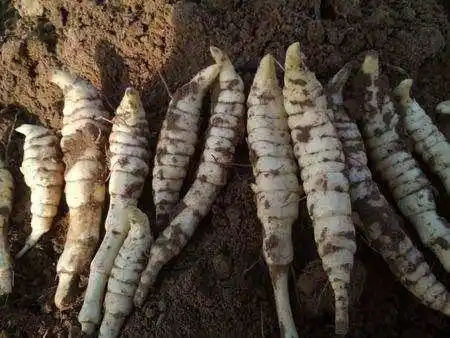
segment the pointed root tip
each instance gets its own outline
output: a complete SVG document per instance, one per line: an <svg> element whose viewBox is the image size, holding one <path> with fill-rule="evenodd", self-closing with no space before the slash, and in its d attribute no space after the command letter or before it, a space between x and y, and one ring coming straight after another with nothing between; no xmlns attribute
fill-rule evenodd
<svg viewBox="0 0 450 338"><path fill-rule="evenodd" d="M207 89L216 79L221 69L221 65L216 63L208 66L195 75L195 76L191 81L191 82L195 82L198 84L202 91Z"/></svg>
<svg viewBox="0 0 450 338"><path fill-rule="evenodd" d="M377 52L373 50L367 52L365 56L361 67L361 71L366 74L370 74L377 75L379 74L379 57L378 52Z"/></svg>
<svg viewBox="0 0 450 338"><path fill-rule="evenodd" d="M393 91L394 95L402 99L410 99L411 97L411 89L413 84L413 80L411 79L405 79L401 81Z"/></svg>
<svg viewBox="0 0 450 338"><path fill-rule="evenodd" d="M439 114L446 115L450 115L450 100L448 101L444 101L438 104L436 108L436 112Z"/></svg>
<svg viewBox="0 0 450 338"><path fill-rule="evenodd" d="M25 244L23 248L15 255L15 259L19 259L26 253L30 250L32 246Z"/></svg>
<svg viewBox="0 0 450 338"><path fill-rule="evenodd" d="M44 233L48 231L48 230L43 232L42 231L36 232L32 232L26 240L26 241L22 249L17 253L16 258L20 258L21 257L32 248L35 246Z"/></svg>
<svg viewBox="0 0 450 338"><path fill-rule="evenodd" d="M133 300L135 307L139 308L143 306L145 299L146 299L147 293L138 288L135 293Z"/></svg>
<svg viewBox="0 0 450 338"><path fill-rule="evenodd" d="M333 77L329 82L328 85L329 90L333 92L340 92L345 86L345 85L351 74L356 65L354 61L350 61L343 66Z"/></svg>
<svg viewBox="0 0 450 338"><path fill-rule="evenodd" d="M301 47L299 42L295 42L288 47L286 52L285 63L285 69L286 71L294 69L299 70L301 69L303 60L303 55L301 52Z"/></svg>
<svg viewBox="0 0 450 338"><path fill-rule="evenodd" d="M217 64L221 65L221 64L230 62L229 58L222 50L215 46L210 46L210 52L213 58Z"/></svg>
<svg viewBox="0 0 450 338"><path fill-rule="evenodd" d="M127 87L125 91L125 96L134 97L139 97L139 94L137 90L133 87Z"/></svg>
<svg viewBox="0 0 450 338"><path fill-rule="evenodd" d="M270 54L266 54L261 60L258 68L254 78L254 83L264 86L267 84L272 84L272 85L277 83L276 72L274 60L273 56Z"/></svg>
<svg viewBox="0 0 450 338"><path fill-rule="evenodd" d="M123 99L123 103L126 103L141 106L142 104L140 96L138 91L133 87L130 87L126 88Z"/></svg>
<svg viewBox="0 0 450 338"><path fill-rule="evenodd" d="M0 296L7 295L12 293L12 280L13 282L12 270L8 270L0 273Z"/></svg>
<svg viewBox="0 0 450 338"><path fill-rule="evenodd" d="M30 133L34 126L30 124L23 124L16 128L15 127L15 131L26 136L27 135Z"/></svg>
<svg viewBox="0 0 450 338"><path fill-rule="evenodd" d="M59 280L57 288L55 294L54 301L57 308L61 311L67 310L71 307L71 303L73 299L71 292L74 286L74 274L61 272L59 275Z"/></svg>
<svg viewBox="0 0 450 338"><path fill-rule="evenodd" d="M49 81L57 85L62 88L63 87L68 85L74 82L76 78L74 75L67 71L66 71L59 69L54 69L49 72L48 77Z"/></svg>
<svg viewBox="0 0 450 338"><path fill-rule="evenodd" d="M81 322L81 328L83 333L87 335L90 335L94 333L96 326L94 323L90 322Z"/></svg>

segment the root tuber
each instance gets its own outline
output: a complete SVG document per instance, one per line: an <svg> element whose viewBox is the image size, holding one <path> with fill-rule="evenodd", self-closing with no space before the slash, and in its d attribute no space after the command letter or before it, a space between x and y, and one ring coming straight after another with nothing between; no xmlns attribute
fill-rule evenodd
<svg viewBox="0 0 450 338"><path fill-rule="evenodd" d="M209 211L217 195L226 184L228 168L232 163L236 146L239 140L239 136L244 125L244 106L245 98L243 81L236 72L229 58L219 49L211 46L211 53L216 63L220 65L220 73L219 77L220 89L218 100L214 105L214 109L210 117L205 146L197 172L196 179L183 199L176 208L175 216L167 227L156 240L151 249L148 264L141 277L139 285L134 298L134 302L137 307L142 305L162 266L179 254L193 234L197 226Z"/></svg>
<svg viewBox="0 0 450 338"><path fill-rule="evenodd" d="M50 230L54 217L58 211L64 183L64 165L61 159L62 155L58 137L48 129L40 126L27 124L23 124L15 130L25 136L23 161L20 170L24 176L25 182L31 189L31 233L27 239L25 244L15 257L19 258L35 245L42 235Z"/></svg>
<svg viewBox="0 0 450 338"><path fill-rule="evenodd" d="M201 112L202 101L207 91L217 76L219 71L219 65L215 64L207 67L194 76L192 80L177 90L169 104L169 107L159 135L154 162L152 186L153 188L153 195L156 211L156 225L161 226L166 225L169 219L169 214L175 205L179 200L180 191L187 173L188 168L198 140L198 131Z"/></svg>
<svg viewBox="0 0 450 338"><path fill-rule="evenodd" d="M125 320L130 313L133 307L133 297L139 281L140 274L145 267L147 250L149 249L153 241L151 233L149 221L147 216L135 206L129 205L125 211L128 216L130 225L128 234L114 262L108 282L107 291L104 302L105 313L100 328L99 337L110 338L118 337L122 326Z"/></svg>
<svg viewBox="0 0 450 338"><path fill-rule="evenodd" d="M103 105L100 95L92 84L78 76L59 70L54 70L49 79L62 89L64 96L63 123L61 145L65 167L65 194L67 203L69 207L69 226L63 252L58 261L57 270L59 280L55 296L55 304L61 310L67 309L70 305L73 294L73 289L76 285L80 275L89 264L99 241L101 216L105 197L105 181L107 170L105 163L105 148L109 131L109 126L105 120L109 115Z"/></svg>
<svg viewBox="0 0 450 338"><path fill-rule="evenodd" d="M374 164L375 169L387 184L402 214L409 219L416 229L422 242L434 252L446 270L450 272L450 228L446 220L438 215L430 183L414 158L407 150L405 145L395 129L398 122L398 116L395 112L393 103L379 85L379 61L377 52L368 52L361 67L361 72L365 80L364 86L366 91L365 96L364 113L361 118L362 126L362 133L369 157ZM379 102L381 97L384 102Z"/></svg>
<svg viewBox="0 0 450 338"><path fill-rule="evenodd" d="M113 120L112 131L109 138L110 153L110 177L109 184L110 204L105 224L105 236L90 266L90 275L83 305L78 317L79 322L81 323L83 332L90 334L100 322L101 316L101 306L107 281L115 259L127 235L129 228L128 215L125 209L129 206L136 206L143 189L144 183L149 171L148 164L149 158L148 145L149 131L145 113L138 92L132 88L127 88Z"/></svg>
<svg viewBox="0 0 450 338"><path fill-rule="evenodd" d="M291 131L291 137L294 144L294 153L298 161L304 190L306 194L308 211L314 227L314 235L319 254L335 295L335 333L339 335L347 334L349 327L348 311L349 303L349 285L353 263L353 257L356 250L355 231L351 216L351 203L349 193L349 185L345 170L345 159L340 139L330 119L330 113L322 86L313 73L306 67L299 43L293 43L286 52L285 71L284 104L288 117L288 124Z"/></svg>
<svg viewBox="0 0 450 338"><path fill-rule="evenodd" d="M9 219L12 209L14 184L13 177L6 167L4 160L0 158L0 295L10 294L12 292L13 282L13 271L12 262L9 249L7 234Z"/></svg>
<svg viewBox="0 0 450 338"><path fill-rule="evenodd" d="M298 167L293 153L287 121L287 116L283 106L283 96L276 77L274 61L272 56L268 54L261 61L253 82L247 101L247 122L248 144L255 182L251 187L254 193L258 216L264 229L263 234L263 252L272 279L280 329L283 337L298 337L292 314L289 298L288 285L289 267L293 259L292 224L298 216L301 189L297 177Z"/></svg>
<svg viewBox="0 0 450 338"><path fill-rule="evenodd" d="M436 278L421 252L416 248L406 232L402 229L402 220L383 195L375 182L369 169L363 139L355 122L350 119L345 110L342 95L342 89L350 73L350 68L344 67L333 77L328 86L329 99L333 108L333 122L342 142L350 184L350 194L354 208L361 218L361 223L357 222L363 234L370 244L384 259L393 273L408 291L412 293L421 303L450 316L450 295L444 286Z"/></svg>

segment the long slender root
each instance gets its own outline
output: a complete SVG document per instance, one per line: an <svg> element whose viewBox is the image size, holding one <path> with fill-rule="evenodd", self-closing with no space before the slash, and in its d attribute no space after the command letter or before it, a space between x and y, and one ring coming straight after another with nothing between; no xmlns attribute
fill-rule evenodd
<svg viewBox="0 0 450 338"><path fill-rule="evenodd" d="M142 305L162 266L179 254L193 234L199 223L208 212L217 195L227 181L228 168L233 161L234 154L244 123L244 106L245 98L243 81L237 73L227 55L215 47L211 47L211 54L220 68L219 80L220 84L220 92L209 120L209 124L204 148L201 161L197 170L196 179L183 199L178 205L172 221L156 240L151 249L147 266L141 277L139 285L134 298L134 302L137 307Z"/></svg>
<svg viewBox="0 0 450 338"><path fill-rule="evenodd" d="M298 169L292 148L287 121L287 116L283 106L283 96L276 77L274 62L272 55L266 55L261 61L253 82L247 101L248 111L247 125L248 143L255 181L252 187L254 192L258 216L264 229L263 248L264 257L268 265L273 285L281 335L286 338L298 336L293 318L289 300L288 283L289 266L293 259L293 250L291 230L292 224L298 216L301 189L297 177Z"/></svg>
<svg viewBox="0 0 450 338"><path fill-rule="evenodd" d="M11 293L13 285L13 271L12 262L9 250L7 235L8 231L7 230L12 207L14 184L13 177L6 167L4 160L0 157L0 296Z"/></svg>
<svg viewBox="0 0 450 338"><path fill-rule="evenodd" d="M165 225L169 218L169 214L175 205L179 200L180 191L188 169L191 158L194 153L198 138L197 134L198 132L201 110L202 101L207 91L219 73L219 65L215 64L207 67L195 75L192 80L177 90L169 104L168 110L160 132L154 161L152 187L153 187L153 195L156 211L156 224L159 226Z"/></svg>
<svg viewBox="0 0 450 338"><path fill-rule="evenodd" d="M436 279L422 254L415 246L402 227L402 220L385 198L374 181L368 165L363 139L355 122L350 119L345 110L342 97L342 89L350 73L350 69L344 66L330 82L328 88L329 97L333 108L333 122L339 135L343 145L350 184L350 194L354 208L360 216L361 222L357 222L361 230L368 241L370 246L383 257L392 272L404 286L424 304L447 315L450 315L450 295L444 286Z"/></svg>
<svg viewBox="0 0 450 338"><path fill-rule="evenodd" d="M450 228L446 220L438 215L430 183L414 158L407 150L402 140L395 129L399 119L394 109L393 103L379 85L379 67L378 54L374 52L368 52L361 67L361 72L365 82L363 85L366 91L365 98L364 113L361 118L362 124L362 133L367 149L369 158L373 161L375 169L383 180L387 183L398 206L403 215L410 220L415 227L423 243L434 252L446 270L450 272Z"/></svg>
<svg viewBox="0 0 450 338"><path fill-rule="evenodd" d="M335 297L335 334L345 335L349 329L348 309L349 305L349 285L356 247L355 238L355 231L351 216L351 203L349 193L349 185L345 170L345 158L339 137L330 119L330 113L322 86L313 73L309 71L304 63L304 57L300 50L300 43L293 43L286 52L285 69L284 104L288 117L288 123L294 145L294 152L299 164L303 186L307 199L308 212L313 222L315 239L320 257L333 289Z"/></svg>
<svg viewBox="0 0 450 338"><path fill-rule="evenodd" d="M101 316L101 305L107 281L115 259L127 235L130 224L126 210L128 206L136 206L143 189L144 183L149 170L147 163L149 159L148 145L149 131L145 113L138 92L131 87L126 89L124 96L117 110L113 122L112 131L109 138L110 152L110 177L109 184L110 204L105 224L106 234L90 266L90 275L83 305L78 317L79 322L81 323L83 332L91 334L100 322Z"/></svg>

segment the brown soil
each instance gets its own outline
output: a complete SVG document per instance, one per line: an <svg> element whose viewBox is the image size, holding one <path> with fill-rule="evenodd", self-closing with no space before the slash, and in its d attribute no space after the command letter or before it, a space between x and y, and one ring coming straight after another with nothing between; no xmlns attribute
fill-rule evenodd
<svg viewBox="0 0 450 338"><path fill-rule="evenodd" d="M199 0L192 2L122 0L98 1L41 0L46 14L40 18L14 18L15 13L7 8L8 1L0 3L0 109L0 139L7 150L7 160L16 181L15 204L8 236L13 254L19 250L29 232L29 194L19 170L22 154L22 138L10 131L16 118L16 125L24 122L41 123L57 130L61 127L62 94L47 78L49 68L55 66L67 68L89 79L102 91L106 106L112 111L118 104L127 85L134 85L141 93L152 133L152 150L170 98L157 72L162 74L172 92L186 82L201 68L212 62L208 48L213 43L231 55L248 88L259 59L269 51L282 63L285 49L292 41L301 40L310 67L325 81L344 64L372 48L379 51L386 71L395 82L405 74L395 67L400 67L416 80L415 91L419 102L433 115L436 104L450 97L450 41L449 8L444 8L438 0L395 1L391 0L324 0L316 5L315 1L223 0ZM243 142L238 150L237 165L231 170L229 183L213 206L212 210L181 254L161 272L152 294L142 309L133 312L123 330L123 337L279 337L276 314L268 272L261 257L261 228L256 217L250 188L251 176L246 149ZM13 337L42 336L75 337L81 334L76 318L82 302L80 294L72 310L61 313L54 308L53 298L56 285L55 266L63 247L67 222L67 207L64 203L51 231L43 237L36 247L15 263L15 292L0 304L0 333ZM367 274L363 293L351 316L353 337L406 337L416 334L425 337L444 337L450 335L450 320L419 304L394 278L380 257L359 239L357 258L364 264ZM333 316L328 313L313 318L302 308L302 299L294 291L295 280L307 263L316 257L311 227L302 204L302 214L294 228L296 253L291 282L291 302L300 336L327 337L333 334ZM140 205L153 217L150 179ZM450 282L432 256L425 252L441 280L450 286ZM449 118L442 118L440 126L450 137ZM80 286L86 287L87 271Z"/></svg>

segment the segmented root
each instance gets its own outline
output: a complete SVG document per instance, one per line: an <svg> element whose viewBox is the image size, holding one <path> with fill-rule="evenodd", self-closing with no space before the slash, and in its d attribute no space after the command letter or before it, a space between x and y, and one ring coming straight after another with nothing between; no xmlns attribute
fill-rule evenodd
<svg viewBox="0 0 450 338"><path fill-rule="evenodd" d="M31 232L27 239L25 244L21 250L17 253L16 258L20 258L31 248L35 245L42 235L50 230L53 220L57 213L62 193L64 182L64 165L61 159L62 155L59 145L59 138L48 129L43 127L29 124L23 124L15 130L25 136L23 159L20 170L24 176L25 182L31 189Z"/></svg>
<svg viewBox="0 0 450 338"><path fill-rule="evenodd" d="M82 326L82 331L89 334L93 332L101 320L101 304L109 275L113 266L114 261L127 235L130 225L128 221L126 209L129 205L136 206L143 189L144 183L149 170L147 163L149 159L148 144L149 132L144 110L138 92L131 87L126 89L124 96L116 112L113 122L112 131L109 138L110 154L110 178L109 183L110 205L105 224L106 234L94 258L91 263L89 280L82 309L79 314L78 319Z"/></svg>
<svg viewBox="0 0 450 338"><path fill-rule="evenodd" d="M345 170L345 158L339 137L330 120L330 112L327 105L327 99L323 93L323 88L312 72L308 70L304 62L304 57L300 51L300 43L293 43L286 52L285 71L284 104L288 117L288 123L294 145L294 152L299 164L303 186L307 199L308 212L313 222L315 239L318 251L334 292L335 298L335 333L340 335L347 334L349 327L348 313L349 295L349 285L353 263L353 257L356 250L355 231L351 217L351 203L349 193L349 185Z"/></svg>
<svg viewBox="0 0 450 338"><path fill-rule="evenodd" d="M117 109L113 122L112 131L109 138L110 148L110 175L109 192L112 199L117 198L135 205L143 190L144 183L149 171L148 163L150 156L148 149L149 131L148 125L143 107L138 92L133 88L127 88L123 99L120 105Z"/></svg>
<svg viewBox="0 0 450 338"><path fill-rule="evenodd" d="M373 161L375 169L387 183L398 206L403 215L410 220L415 227L423 243L435 253L446 270L450 272L450 228L446 220L438 215L430 183L411 154L407 151L405 145L394 128L399 116L395 113L393 104L389 97L382 92L378 86L379 74L378 56L374 51L366 55L361 71L366 77L365 115L362 117L363 127L362 133L367 147L369 158Z"/></svg>
<svg viewBox="0 0 450 338"><path fill-rule="evenodd" d="M414 142L414 149L429 166L432 170L442 181L447 192L450 193L450 146L445 137L418 103L415 99L411 98L411 87L413 82L410 78L401 82L394 91L400 102L401 107L400 111L403 124L409 136Z"/></svg>
<svg viewBox="0 0 450 338"><path fill-rule="evenodd" d="M450 306L450 296L444 286L436 279L421 253L413 244L411 240L402 227L401 219L382 194L374 180L369 169L363 139L355 122L350 119L346 112L343 104L342 89L350 73L350 69L345 67L329 82L328 91L333 109L333 122L343 145L350 184L350 194L353 205L363 222L357 223L370 244L384 259L392 272L403 285L425 305L449 315Z"/></svg>
<svg viewBox="0 0 450 338"><path fill-rule="evenodd" d="M6 167L4 160L0 157L0 296L11 293L13 285L13 271L12 262L9 250L7 235L9 219L11 213L12 207L14 184L13 177Z"/></svg>
<svg viewBox="0 0 450 338"><path fill-rule="evenodd" d="M263 254L268 265L272 280L280 329L282 337L298 337L289 301L288 282L289 266L293 258L293 248L291 234L292 224L298 216L298 208L301 190L297 177L298 169L292 148L287 121L287 116L283 106L283 96L276 77L274 62L271 55L266 55L261 61L253 82L247 101L247 123L248 143L255 182L252 186L255 197L258 217L264 229L263 248Z"/></svg>
<svg viewBox="0 0 450 338"><path fill-rule="evenodd" d="M58 261L57 270L59 281L55 296L55 304L59 309L64 310L70 306L73 289L76 285L80 274L89 264L98 242L102 209L105 197L105 156L104 151L109 131L109 126L105 120L109 115L103 106L102 100L96 89L88 81L64 71L56 70L50 74L50 80L61 88L64 94L63 123L61 145L65 167L65 190L66 200L69 207L69 225L64 250Z"/></svg>
<svg viewBox="0 0 450 338"><path fill-rule="evenodd" d="M127 213L129 218L130 228L129 232L114 262L108 282L108 289L105 296L104 305L105 312L103 320L100 327L99 337L107 337L111 338L119 336L121 328L126 318L130 313L133 307L133 297L138 284L140 274L145 267L146 259L146 254L153 241L151 233L149 221L147 216L135 206L128 206Z"/></svg>
<svg viewBox="0 0 450 338"><path fill-rule="evenodd" d="M220 191L227 181L227 174L228 168L232 163L236 146L244 124L244 86L242 80L235 70L230 60L222 51L215 47L211 47L211 53L216 62L220 67L220 92L209 121L205 145L194 183L176 209L175 216L169 225L160 235L152 246L147 266L142 275L133 301L137 307L142 305L162 266L179 254L182 249L191 237L199 223L209 211L212 204Z"/></svg>
<svg viewBox="0 0 450 338"><path fill-rule="evenodd" d="M175 205L179 200L180 191L187 173L190 161L195 149L198 139L197 135L198 131L201 112L202 101L207 91L219 73L220 66L216 64L207 67L194 76L192 80L177 90L169 104L169 107L159 135L154 162L152 186L153 188L153 195L156 211L156 222L158 226L166 225L171 211Z"/></svg>

